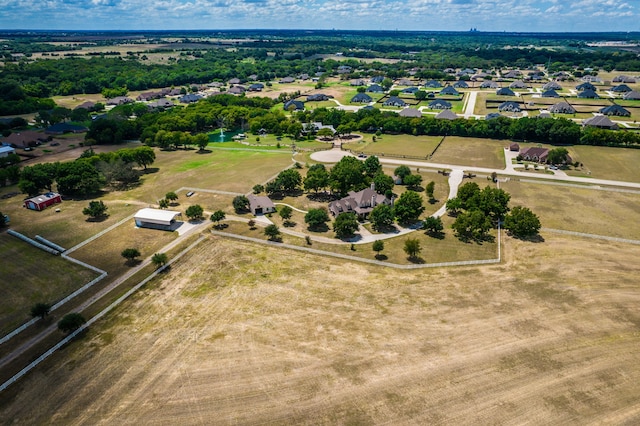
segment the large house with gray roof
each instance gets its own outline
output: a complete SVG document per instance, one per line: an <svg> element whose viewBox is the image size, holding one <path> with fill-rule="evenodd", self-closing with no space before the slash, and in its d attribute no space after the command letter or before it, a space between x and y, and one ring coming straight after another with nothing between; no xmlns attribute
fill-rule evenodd
<svg viewBox="0 0 640 426"><path fill-rule="evenodd" d="M357 192L353 191L350 191L347 196L341 199L333 201L329 203L329 210L333 216L337 216L342 213L353 213L362 219L366 218L376 205L382 204L392 205L392 200L383 195L376 193L374 183L370 187Z"/></svg>

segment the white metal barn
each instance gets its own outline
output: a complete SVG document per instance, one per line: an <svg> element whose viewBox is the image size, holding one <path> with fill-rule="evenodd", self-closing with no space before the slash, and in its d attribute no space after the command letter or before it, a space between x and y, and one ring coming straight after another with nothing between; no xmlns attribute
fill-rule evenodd
<svg viewBox="0 0 640 426"><path fill-rule="evenodd" d="M134 217L136 226L140 227L173 231L176 223L176 218L181 216L181 212L149 208L145 208L138 211Z"/></svg>

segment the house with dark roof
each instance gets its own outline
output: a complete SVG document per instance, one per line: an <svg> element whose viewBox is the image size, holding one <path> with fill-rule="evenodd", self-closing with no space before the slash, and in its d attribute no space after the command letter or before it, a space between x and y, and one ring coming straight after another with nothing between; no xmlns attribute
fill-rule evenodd
<svg viewBox="0 0 640 426"><path fill-rule="evenodd" d="M400 86L412 86L413 84L414 83L410 80L405 78L397 81L396 84Z"/></svg>
<svg viewBox="0 0 640 426"><path fill-rule="evenodd" d="M634 84L636 83L636 79L632 77L624 75L619 75L615 77L614 77L612 81L612 82L617 83L623 83Z"/></svg>
<svg viewBox="0 0 640 426"><path fill-rule="evenodd" d="M611 89L612 92L619 93L624 93L631 92L632 90L628 85L624 84L620 84L612 88Z"/></svg>
<svg viewBox="0 0 640 426"><path fill-rule="evenodd" d="M144 92L138 95L136 99L136 100L141 101L149 101L155 99L157 99L163 96L163 93L160 91L150 91L148 92Z"/></svg>
<svg viewBox="0 0 640 426"><path fill-rule="evenodd" d="M307 101L316 102L322 101L326 101L330 99L331 98L327 95L322 93L318 93L316 94L308 95L307 97Z"/></svg>
<svg viewBox="0 0 640 426"><path fill-rule="evenodd" d="M483 72L479 72L471 76L470 79L472 81L484 80L488 79L491 75L487 73Z"/></svg>
<svg viewBox="0 0 640 426"><path fill-rule="evenodd" d="M256 216L275 212L276 210L275 204L266 196L247 195L249 202L249 208L252 214Z"/></svg>
<svg viewBox="0 0 640 426"><path fill-rule="evenodd" d="M106 103L108 105L114 105L116 106L131 103L135 102L134 101L134 100L128 97L124 96L117 96L119 97L112 98L107 100Z"/></svg>
<svg viewBox="0 0 640 426"><path fill-rule="evenodd" d="M502 112L520 112L521 110L520 105L518 102L510 101L506 101L499 105L498 110Z"/></svg>
<svg viewBox="0 0 640 426"><path fill-rule="evenodd" d="M91 109L95 107L96 103L91 101L87 101L83 103L82 103L74 108L74 110L81 109L91 110Z"/></svg>
<svg viewBox="0 0 640 426"><path fill-rule="evenodd" d="M356 95L351 98L350 102L353 103L367 103L372 102L372 98L368 95L364 93L357 93Z"/></svg>
<svg viewBox="0 0 640 426"><path fill-rule="evenodd" d="M457 89L464 89L469 88L469 85L463 80L459 80L455 82L454 82L452 86Z"/></svg>
<svg viewBox="0 0 640 426"><path fill-rule="evenodd" d="M558 98L560 97L558 93L553 89L549 89L541 93L540 97L554 98Z"/></svg>
<svg viewBox="0 0 640 426"><path fill-rule="evenodd" d="M246 88L240 85L236 85L238 86L233 86L228 89L227 92L227 93L235 95L240 95L246 92Z"/></svg>
<svg viewBox="0 0 640 426"><path fill-rule="evenodd" d="M520 155L524 161L530 161L542 163L546 162L549 153L549 149L540 147L529 147L521 150Z"/></svg>
<svg viewBox="0 0 640 426"><path fill-rule="evenodd" d="M496 119L500 117L502 117L502 115L498 113L490 113L485 116L485 120L491 120Z"/></svg>
<svg viewBox="0 0 640 426"><path fill-rule="evenodd" d="M424 84L425 87L434 88L438 88L442 87L442 84L438 81L433 79L428 81Z"/></svg>
<svg viewBox="0 0 640 426"><path fill-rule="evenodd" d="M598 94L594 91L589 89L588 89L581 91L578 95L577 94L578 98L591 99L595 99L599 98Z"/></svg>
<svg viewBox="0 0 640 426"><path fill-rule="evenodd" d="M371 84L366 90L366 92L373 93L383 93L384 91L384 90L380 85L376 84Z"/></svg>
<svg viewBox="0 0 640 426"><path fill-rule="evenodd" d="M484 81L484 82L480 84L480 88L483 89L495 89L499 88L499 84L493 81L489 80L488 81Z"/></svg>
<svg viewBox="0 0 640 426"><path fill-rule="evenodd" d="M193 103L198 101L203 98L203 96L199 94L187 94L183 96L182 96L177 100L182 103Z"/></svg>
<svg viewBox="0 0 640 426"><path fill-rule="evenodd" d="M594 85L589 82L585 82L576 86L575 89L579 91L590 90L595 92L597 89Z"/></svg>
<svg viewBox="0 0 640 426"><path fill-rule="evenodd" d="M516 96L514 92L509 88L504 87L502 88L501 88L496 91L496 95L503 96Z"/></svg>
<svg viewBox="0 0 640 426"><path fill-rule="evenodd" d="M410 86L412 87L408 87L402 90L401 89L401 93L410 94L414 94L419 91L419 88L415 86Z"/></svg>
<svg viewBox="0 0 640 426"><path fill-rule="evenodd" d="M428 109L439 109L437 110L451 109L453 105L449 102L441 99L437 99L432 101L428 104Z"/></svg>
<svg viewBox="0 0 640 426"><path fill-rule="evenodd" d="M287 111L296 110L304 110L304 104L302 101L294 100L290 100L286 102L285 102L283 106L283 109Z"/></svg>
<svg viewBox="0 0 640 426"><path fill-rule="evenodd" d="M161 99L159 99L156 101L148 103L147 106L149 109L164 108L169 108L175 106L174 103L169 100L165 98Z"/></svg>
<svg viewBox="0 0 640 426"><path fill-rule="evenodd" d="M599 110L599 112L605 115L610 116L620 116L629 117L631 114L628 110L619 105L615 104L603 108Z"/></svg>
<svg viewBox="0 0 640 426"><path fill-rule="evenodd" d="M384 106L405 107L407 105L405 101L400 98L396 96L391 96L383 103L383 107Z"/></svg>
<svg viewBox="0 0 640 426"><path fill-rule="evenodd" d="M399 112L399 116L404 117L417 118L422 117L422 113L417 109L408 107L410 108L406 108Z"/></svg>
<svg viewBox="0 0 640 426"><path fill-rule="evenodd" d="M438 119L454 120L458 118L457 115L450 110L449 109L445 109L436 115L435 118Z"/></svg>
<svg viewBox="0 0 640 426"><path fill-rule="evenodd" d="M228 82L229 85L237 85L241 83L241 80L238 78L231 78Z"/></svg>
<svg viewBox="0 0 640 426"><path fill-rule="evenodd" d="M607 116L601 115L596 115L588 119L582 121L582 125L586 127L595 127L605 129L616 130L618 129L618 125L612 122Z"/></svg>
<svg viewBox="0 0 640 426"><path fill-rule="evenodd" d="M36 146L51 139L51 136L35 131L28 130L10 134L3 138L3 142L11 146L19 148L35 147Z"/></svg>
<svg viewBox="0 0 640 426"><path fill-rule="evenodd" d="M87 127L68 123L57 123L53 125L46 128L44 132L47 134L52 134L59 135L67 133L83 133L89 130Z"/></svg>
<svg viewBox="0 0 640 426"><path fill-rule="evenodd" d="M279 81L280 84L290 84L295 82L295 78L289 76L281 79Z"/></svg>
<svg viewBox="0 0 640 426"><path fill-rule="evenodd" d="M546 91L551 90L562 90L562 86L556 82L554 81L552 81L547 83L542 86L542 90Z"/></svg>
<svg viewBox="0 0 640 426"><path fill-rule="evenodd" d="M545 118L552 118L551 114L547 111L541 110L539 114L536 118L542 119Z"/></svg>
<svg viewBox="0 0 640 426"><path fill-rule="evenodd" d="M366 86L367 82L363 79L355 79L350 81L350 85L355 87Z"/></svg>
<svg viewBox="0 0 640 426"><path fill-rule="evenodd" d="M511 142L509 146L509 150L513 152L519 152L520 148L518 143L514 142Z"/></svg>
<svg viewBox="0 0 640 426"><path fill-rule="evenodd" d="M370 79L370 82L375 84L380 83L384 80L385 77L383 76L375 76Z"/></svg>
<svg viewBox="0 0 640 426"><path fill-rule="evenodd" d="M259 92L263 90L264 88L264 84L262 83L254 83L250 85L249 85L247 90L253 92Z"/></svg>
<svg viewBox="0 0 640 426"><path fill-rule="evenodd" d="M440 95L457 96L459 96L459 93L454 87L450 86L445 86L439 93Z"/></svg>
<svg viewBox="0 0 640 426"><path fill-rule="evenodd" d="M636 91L630 91L632 92L628 92L623 95L623 99L628 100L640 100L640 92Z"/></svg>
<svg viewBox="0 0 640 426"><path fill-rule="evenodd" d="M518 70L512 70L503 75L503 78L511 79L515 79L520 77L521 75L522 77L522 72Z"/></svg>
<svg viewBox="0 0 640 426"><path fill-rule="evenodd" d="M576 113L576 109L571 105L567 102L559 102L559 103L552 105L549 109L550 112L556 114L574 114Z"/></svg>
<svg viewBox="0 0 640 426"><path fill-rule="evenodd" d="M523 89L527 88L527 85L522 81L518 80L513 82L509 85L509 88L514 89Z"/></svg>
<svg viewBox="0 0 640 426"><path fill-rule="evenodd" d="M362 219L367 217L374 207L380 204L392 204L392 200L381 194L379 194L375 191L375 187L372 183L371 187L356 192L354 191L350 191L347 196L341 199L333 201L329 203L329 210L333 216L337 216L342 213L355 213L358 217Z"/></svg>

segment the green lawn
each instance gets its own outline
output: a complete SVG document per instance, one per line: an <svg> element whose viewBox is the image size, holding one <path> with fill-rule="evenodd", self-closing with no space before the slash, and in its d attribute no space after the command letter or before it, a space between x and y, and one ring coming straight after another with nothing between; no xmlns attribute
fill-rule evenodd
<svg viewBox="0 0 640 426"><path fill-rule="evenodd" d="M585 171L578 172L581 176L588 172L589 176L596 178L627 181L636 182L640 182L640 170L638 166L640 163L640 149L604 147L578 145L570 147L569 151L574 161L583 162Z"/></svg>
<svg viewBox="0 0 640 426"><path fill-rule="evenodd" d="M0 300L0 334L3 335L30 319L30 308L33 304L41 302L53 304L95 278L98 274L94 272L59 257L49 254L5 233L0 233L0 255L3 260L0 264L0 275L2 283L2 296Z"/></svg>
<svg viewBox="0 0 640 426"><path fill-rule="evenodd" d="M511 206L520 205L528 207L539 216L541 223L543 227L609 236L621 238L640 239L640 227L636 226L640 207L640 194L604 191L594 189L544 184L526 183L511 180L499 186L511 195Z"/></svg>
<svg viewBox="0 0 640 426"><path fill-rule="evenodd" d="M504 147L508 145L509 141L501 141L489 139L456 137L448 136L440 146L431 160L432 162L458 165L462 165L503 169L505 164L504 155Z"/></svg>
<svg viewBox="0 0 640 426"><path fill-rule="evenodd" d="M429 156L442 138L438 136L421 136L399 135L383 135L376 138L376 142L372 142L372 137L368 136L362 142L348 143L342 145L347 149L357 152L362 152L370 155L374 154L378 155L385 154L396 156L400 156L404 155L411 156L425 157Z"/></svg>

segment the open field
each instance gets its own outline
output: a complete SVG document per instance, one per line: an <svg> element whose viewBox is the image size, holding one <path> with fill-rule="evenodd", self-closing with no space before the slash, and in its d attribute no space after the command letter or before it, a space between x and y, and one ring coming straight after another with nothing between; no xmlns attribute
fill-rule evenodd
<svg viewBox="0 0 640 426"><path fill-rule="evenodd" d="M559 186L540 183L520 182L512 180L499 185L511 195L511 206L520 205L528 207L539 216L542 226L548 228L559 229L622 238L640 240L640 228L636 225L640 217L640 194L636 193L616 192L585 188Z"/></svg>
<svg viewBox="0 0 640 426"><path fill-rule="evenodd" d="M638 289L636 261L640 247L545 235L546 243L534 244L507 239L506 263L493 266L404 272L372 267L218 238L201 244L161 279L157 280L74 343L0 397L0 419L5 423L105 424L110 423L161 423L204 424L215 418L218 424L513 424L531 422L541 424L636 423L640 417L636 397L640 393Z"/></svg>
<svg viewBox="0 0 640 426"><path fill-rule="evenodd" d="M636 182L640 182L640 170L637 165L640 164L640 149L587 146L581 145L575 145L570 148L572 159L583 163L586 170L590 172L589 176L596 178L618 180ZM569 172L570 176L575 173ZM583 175L585 172L578 172Z"/></svg>
<svg viewBox="0 0 640 426"><path fill-rule="evenodd" d="M376 136L376 142L372 142L372 137L368 135L361 142L349 143L343 143L344 148L357 152L361 152L367 154L387 154L395 156L402 156L402 155L423 157L427 158L443 137L437 136L422 136L400 135L383 135L379 137Z"/></svg>
<svg viewBox="0 0 640 426"><path fill-rule="evenodd" d="M447 136L430 161L438 163L486 167L500 169L504 169L504 147L508 146L509 142L489 139L456 137L454 136Z"/></svg>
<svg viewBox="0 0 640 426"><path fill-rule="evenodd" d="M0 336L5 334L30 319L29 313L31 307L36 303L43 302L53 304L96 277L96 273L71 262L45 252L5 233L0 233L0 256L3 260L0 264L0 277L2 277L2 297L0 297Z"/></svg>

